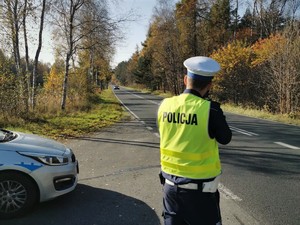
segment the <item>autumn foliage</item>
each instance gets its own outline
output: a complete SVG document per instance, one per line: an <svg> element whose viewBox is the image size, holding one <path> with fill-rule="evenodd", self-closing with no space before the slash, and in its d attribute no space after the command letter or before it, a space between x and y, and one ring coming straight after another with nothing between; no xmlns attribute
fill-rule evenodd
<svg viewBox="0 0 300 225"><path fill-rule="evenodd" d="M248 91L254 88L256 79L255 74L252 74L251 63L253 56L251 48L242 42L239 41L228 44L227 46L220 49L214 52L211 56L220 63L222 70L214 79L213 93L216 98L221 101L225 101L232 102L236 104L251 104L255 99L252 94L252 93Z"/></svg>
<svg viewBox="0 0 300 225"><path fill-rule="evenodd" d="M246 10L244 15L238 15L238 2L226 0L200 1L192 0L179 0L175 2L166 0L158 0L149 27L147 36L140 49L139 45L128 61L123 61L115 68L111 68L115 42L120 38L118 29L122 21L111 21L109 10L101 1L91 1L55 1L53 10L48 11L52 14L53 31L56 49L55 63L52 65L39 62L37 67L31 63L26 54L22 54L21 43L25 37L19 38L27 23L20 24L20 32L14 32L12 28L27 16L35 16L42 10L40 6L28 8L20 3L19 10L28 14L11 15L8 5L11 1L3 1L0 5L4 11L0 20L3 27L8 31L0 50L0 110L3 115L21 115L33 113L55 112L90 108L89 101L92 94L101 92L111 81L122 85L146 88L155 91L169 92L174 95L180 94L185 88L183 78L187 71L182 62L192 56L210 56L218 61L222 68L219 74L215 77L211 97L219 102L226 102L248 107L267 110L273 113L283 113L294 116L300 113L300 62L300 38L298 11L288 11L287 1L281 1L274 5L270 2L265 2L266 6L263 10L256 1Z"/></svg>
<svg viewBox="0 0 300 225"><path fill-rule="evenodd" d="M279 34L273 34L275 35L270 35L270 37L263 39L259 39L253 46L252 44L252 49L254 52L256 57L255 58L252 63L253 66L258 66L265 63L277 55L287 42L288 41L283 35Z"/></svg>
<svg viewBox="0 0 300 225"><path fill-rule="evenodd" d="M251 46L247 46L245 43L239 42L230 43L225 47L214 52L211 56L221 64L222 68L221 72L214 78L215 84L213 90L213 96L220 101L230 102L248 107L249 106L270 111L276 113L287 113L294 116L299 110L299 80L299 64L296 60L300 58L299 47L299 37L297 36L292 40L283 34L276 34L264 39L260 39Z"/></svg>

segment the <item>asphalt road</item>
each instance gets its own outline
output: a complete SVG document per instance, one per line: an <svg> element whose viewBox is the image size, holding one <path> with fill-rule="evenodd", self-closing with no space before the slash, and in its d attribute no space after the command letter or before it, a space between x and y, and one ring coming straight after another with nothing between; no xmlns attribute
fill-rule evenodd
<svg viewBox="0 0 300 225"><path fill-rule="evenodd" d="M114 92L132 114L131 119L106 128L98 133L90 134L79 138L67 140L65 144L72 148L79 161L80 170L78 186L73 192L51 201L39 204L32 213L18 219L0 221L0 225L144 225L159 225L163 224L161 216L162 208L162 190L158 180L159 166L159 142L155 119L157 108L162 98L125 89L122 87ZM300 128L232 114L226 114L229 123L233 131L233 141L228 145L220 148L223 171L222 182L219 188L221 193L221 210L224 225L253 225L257 224L286 225L299 224L300 218L298 210L300 204L299 191L299 162L300 142Z"/></svg>
<svg viewBox="0 0 300 225"><path fill-rule="evenodd" d="M300 220L299 208L300 202L300 127L281 124L263 120L235 115L231 114L227 114L228 122L232 128L234 133L233 141L227 146L221 147L221 158L224 170L224 174L223 181L226 186L230 187L231 191L241 198L240 205L248 212L249 212L263 224L282 225L298 225Z"/></svg>
<svg viewBox="0 0 300 225"><path fill-rule="evenodd" d="M227 120L233 132L233 140L228 146L220 146L220 152L223 169L223 175L220 190L224 197L233 199L238 205L261 224L284 225L294 225L299 224L300 218L300 214L298 209L300 204L300 127L273 122L264 120L226 113ZM161 97L154 96L123 88L114 92L127 109L150 130L158 136L156 126L155 116Z"/></svg>

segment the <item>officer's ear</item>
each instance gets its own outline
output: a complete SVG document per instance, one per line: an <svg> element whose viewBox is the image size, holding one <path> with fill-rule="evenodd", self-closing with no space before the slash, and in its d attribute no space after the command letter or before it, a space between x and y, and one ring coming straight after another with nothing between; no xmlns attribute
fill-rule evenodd
<svg viewBox="0 0 300 225"><path fill-rule="evenodd" d="M184 85L187 86L187 79L188 79L186 74L184 77Z"/></svg>

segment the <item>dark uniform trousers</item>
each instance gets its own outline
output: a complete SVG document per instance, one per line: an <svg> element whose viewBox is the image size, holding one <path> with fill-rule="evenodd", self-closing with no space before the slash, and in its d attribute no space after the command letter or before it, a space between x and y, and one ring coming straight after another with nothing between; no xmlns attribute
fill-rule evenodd
<svg viewBox="0 0 300 225"><path fill-rule="evenodd" d="M221 218L219 205L220 197L219 192L213 193L205 193L200 190L193 190L180 188L175 185L174 186L164 183L164 196L163 200L164 208L163 216L165 225L221 225Z"/></svg>

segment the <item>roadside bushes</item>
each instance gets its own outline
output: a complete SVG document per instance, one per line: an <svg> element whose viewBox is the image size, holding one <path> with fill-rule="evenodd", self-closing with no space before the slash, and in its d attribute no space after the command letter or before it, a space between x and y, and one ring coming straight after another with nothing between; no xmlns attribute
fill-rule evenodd
<svg viewBox="0 0 300 225"><path fill-rule="evenodd" d="M260 79L252 71L251 67L251 63L253 56L251 48L247 47L245 43L238 41L227 45L227 46L220 49L212 54L211 57L218 61L221 65L222 70L214 79L214 83L212 91L213 97L220 101L233 103L237 105L243 105L241 106L252 105L256 100L256 96L253 95L253 91L255 88L257 79Z"/></svg>
<svg viewBox="0 0 300 225"><path fill-rule="evenodd" d="M263 109L273 113L279 113L294 116L299 114L300 104L300 66L299 62L300 54L300 37L299 32L289 31L282 34L272 35L266 39L260 40L248 47L246 43L238 41L231 43L215 52L210 56L220 62L222 68L218 75L214 79L214 84L212 92L212 96L219 101L230 103L237 105L259 109Z"/></svg>

